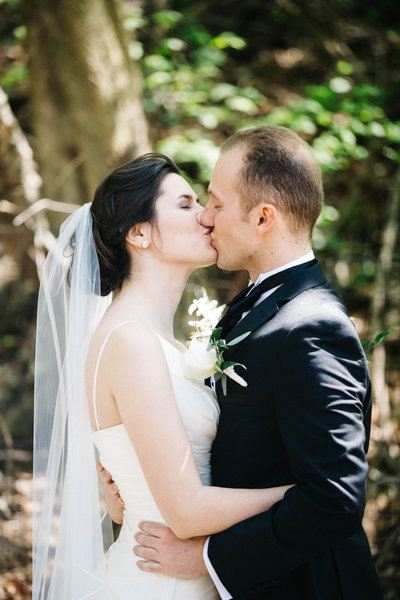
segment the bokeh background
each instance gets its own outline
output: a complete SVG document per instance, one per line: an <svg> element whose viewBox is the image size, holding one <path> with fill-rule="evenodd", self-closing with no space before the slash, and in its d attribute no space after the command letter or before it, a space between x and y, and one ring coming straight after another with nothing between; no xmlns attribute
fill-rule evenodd
<svg viewBox="0 0 400 600"><path fill-rule="evenodd" d="M77 206L91 199L95 186L111 168L151 149L166 153L178 162L203 200L221 142L236 130L263 124L290 126L311 145L324 175L326 204L314 234L314 248L332 284L337 288L349 310L368 353L375 392L367 504L364 523L373 550L385 600L400 598L400 452L399 448L400 390L400 262L398 237L400 202L400 29L397 3L393 0L153 0L0 0L0 495L0 600L30 598L31 463L35 311L39 277L44 258L62 220ZM225 273L212 268L195 272L189 282L176 319L177 337L188 338L187 307L204 285L210 297L224 302L246 283L246 273Z"/></svg>

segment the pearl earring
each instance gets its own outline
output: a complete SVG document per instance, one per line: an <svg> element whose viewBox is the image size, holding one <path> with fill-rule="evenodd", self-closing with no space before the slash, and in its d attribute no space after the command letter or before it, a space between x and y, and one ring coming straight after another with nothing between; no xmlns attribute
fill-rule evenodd
<svg viewBox="0 0 400 600"><path fill-rule="evenodd" d="M142 242L142 246L145 250L146 249L149 247L150 243L149 241L145 240Z"/></svg>

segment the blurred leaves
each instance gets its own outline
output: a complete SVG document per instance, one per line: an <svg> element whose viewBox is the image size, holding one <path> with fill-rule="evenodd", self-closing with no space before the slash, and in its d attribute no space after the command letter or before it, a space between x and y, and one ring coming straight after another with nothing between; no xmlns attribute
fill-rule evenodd
<svg viewBox="0 0 400 600"><path fill-rule="evenodd" d="M362 344L363 347L365 351L368 356L372 354L373 349L384 341L393 331L394 327L392 327L380 332L372 339L365 340Z"/></svg>

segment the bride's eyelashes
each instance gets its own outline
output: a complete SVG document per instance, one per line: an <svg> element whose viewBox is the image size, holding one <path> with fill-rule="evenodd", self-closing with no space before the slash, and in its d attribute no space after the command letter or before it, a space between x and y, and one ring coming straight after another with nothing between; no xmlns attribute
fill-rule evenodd
<svg viewBox="0 0 400 600"><path fill-rule="evenodd" d="M185 209L189 209L196 208L196 210L199 205L200 207L200 202L198 198L194 199L192 199L188 200L182 204L181 204L180 208Z"/></svg>

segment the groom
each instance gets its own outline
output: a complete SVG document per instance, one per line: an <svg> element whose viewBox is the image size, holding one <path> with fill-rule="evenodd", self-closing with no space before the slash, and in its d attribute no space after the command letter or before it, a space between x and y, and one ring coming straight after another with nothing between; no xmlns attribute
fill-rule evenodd
<svg viewBox="0 0 400 600"><path fill-rule="evenodd" d="M376 600L381 597L368 543L361 524L365 503L366 462L371 416L371 389L366 362L355 329L337 295L328 284L311 248L311 234L321 208L323 194L320 172L307 144L287 128L268 126L240 132L226 141L209 185L210 199L202 214L201 223L210 229L210 240L218 255L218 267L229 270L246 269L255 285L248 293L237 296L220 324L227 342L249 331L250 335L226 351L224 358L246 365L246 389L229 379L227 395L223 395L218 381L216 388L221 411L217 435L212 450L212 482L218 486L252 488L295 484L274 507L207 539L180 541L165 526L143 522L134 552L145 560L138 563L142 570L180 577L199 576L208 570L223 599L338 600Z"/></svg>

